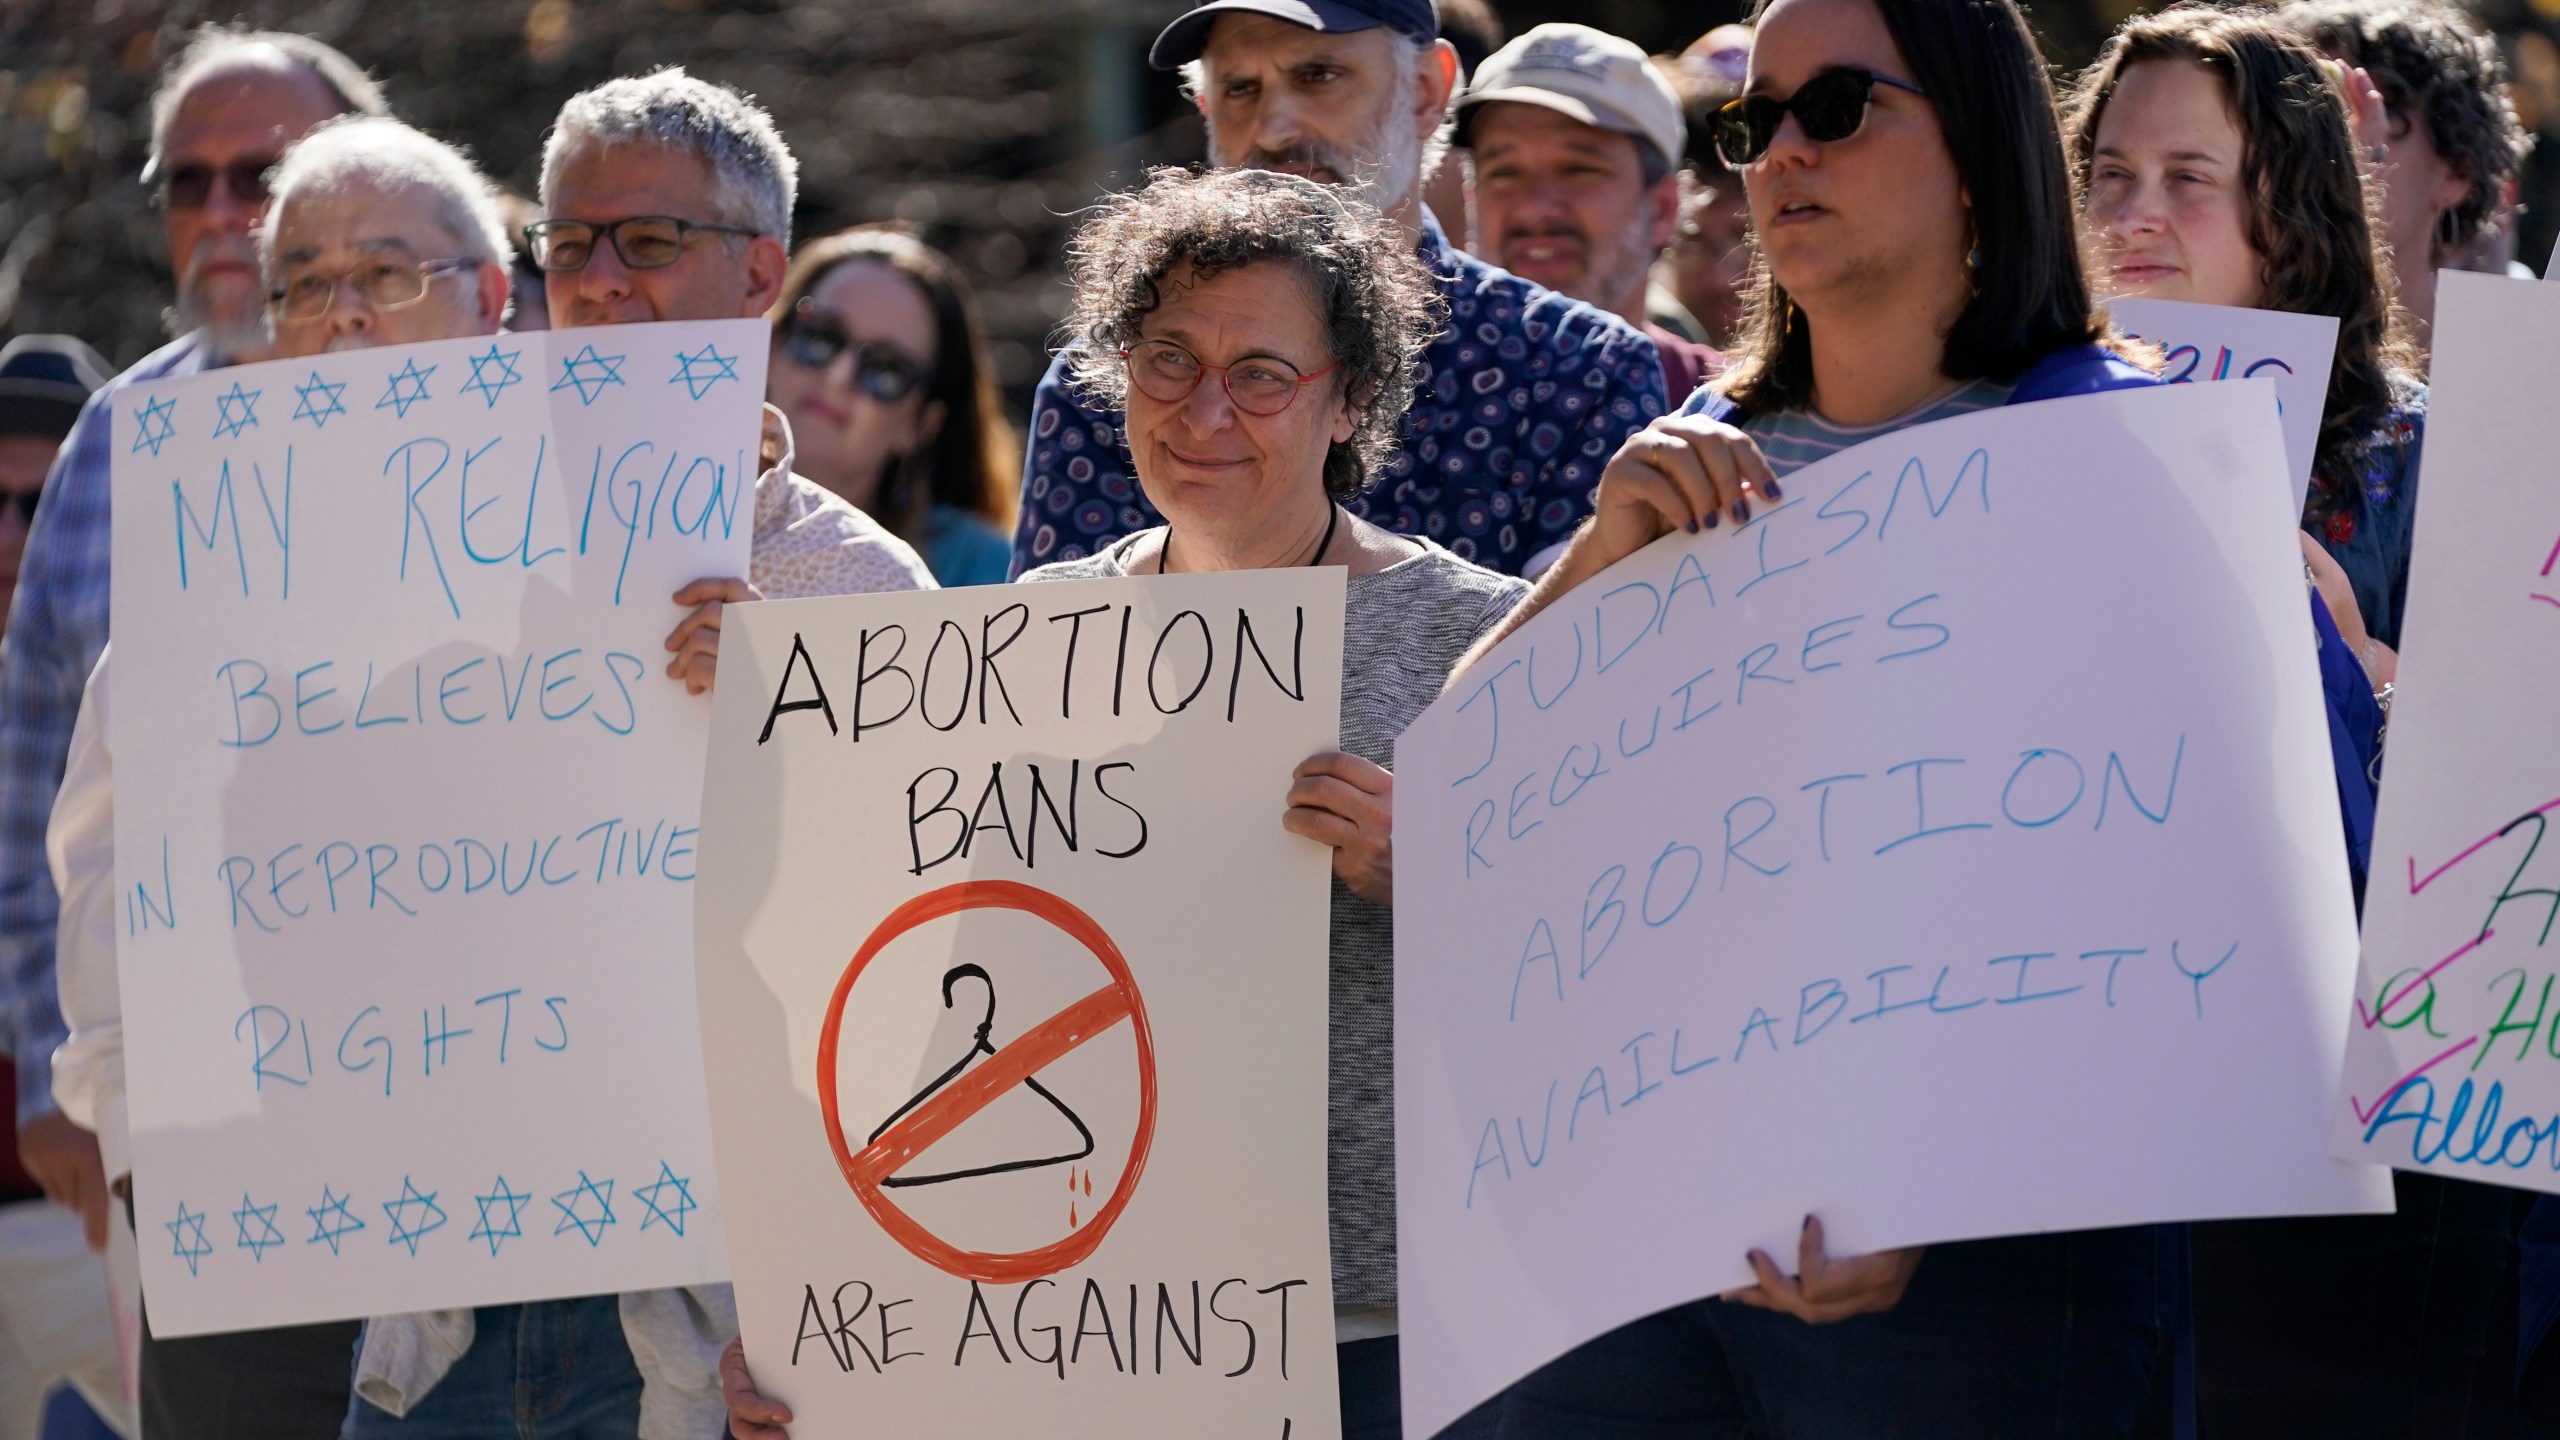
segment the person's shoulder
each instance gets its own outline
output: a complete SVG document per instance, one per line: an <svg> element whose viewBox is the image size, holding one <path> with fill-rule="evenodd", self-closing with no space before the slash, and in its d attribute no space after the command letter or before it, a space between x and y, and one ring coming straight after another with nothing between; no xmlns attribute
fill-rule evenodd
<svg viewBox="0 0 2560 1440"><path fill-rule="evenodd" d="M2065 346L2043 357L2020 375L2007 403L2014 404L2160 385L2159 377L2101 344L2090 342Z"/></svg>
<svg viewBox="0 0 2560 1440"><path fill-rule="evenodd" d="M1130 573L1120 559L1121 544L1109 544L1092 555L1052 562L1029 569L1017 578L1016 583L1034 583L1091 579L1124 578Z"/></svg>
<svg viewBox="0 0 2560 1440"><path fill-rule="evenodd" d="M1657 353L1652 339L1619 317L1559 291L1555 291L1464 252L1450 250L1443 282L1453 302L1472 302L1468 319L1519 329L1528 341L1560 350L1589 349L1626 349L1652 361Z"/></svg>
<svg viewBox="0 0 2560 1440"><path fill-rule="evenodd" d="M796 473L782 472L767 482L777 487L772 501L758 504L751 560L754 581L769 599L936 588L929 567L911 546L856 507Z"/></svg>
<svg viewBox="0 0 2560 1440"><path fill-rule="evenodd" d="M1473 634L1480 634L1509 613L1532 588L1526 580L1485 567L1458 555L1424 537L1412 537L1422 548L1422 553L1367 578L1388 583L1379 589L1379 599L1398 615L1428 619L1437 614L1465 615L1473 619Z"/></svg>
<svg viewBox="0 0 2560 1440"><path fill-rule="evenodd" d="M928 514L921 548L939 583L948 586L1003 583L1011 567L1012 534L980 514L956 506L936 504Z"/></svg>

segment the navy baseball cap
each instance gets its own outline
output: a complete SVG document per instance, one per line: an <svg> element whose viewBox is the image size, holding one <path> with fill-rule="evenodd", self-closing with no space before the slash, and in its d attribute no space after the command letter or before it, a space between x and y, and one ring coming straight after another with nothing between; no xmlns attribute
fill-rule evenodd
<svg viewBox="0 0 2560 1440"><path fill-rule="evenodd" d="M0 349L0 434L34 434L58 439L69 434L89 396L108 381L106 366L93 349L76 338L65 335L21 335Z"/></svg>
<svg viewBox="0 0 2560 1440"><path fill-rule="evenodd" d="M1202 57L1209 30L1222 13L1262 14L1321 33L1343 33L1385 27L1423 42L1438 38L1438 21L1430 0L1205 0L1169 24L1154 41L1148 59L1156 70L1172 70Z"/></svg>

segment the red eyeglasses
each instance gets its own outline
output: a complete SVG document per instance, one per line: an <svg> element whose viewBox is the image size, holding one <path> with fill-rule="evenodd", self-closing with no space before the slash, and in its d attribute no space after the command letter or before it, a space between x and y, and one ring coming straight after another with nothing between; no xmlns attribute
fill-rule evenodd
<svg viewBox="0 0 2560 1440"><path fill-rule="evenodd" d="M1270 357L1252 356L1227 366L1207 365L1185 347L1171 341L1146 340L1119 352L1132 384L1151 400L1172 406L1187 401L1209 371L1219 373L1227 395L1240 411L1263 418L1280 414L1293 403L1301 388L1338 368L1338 363L1305 375L1285 361Z"/></svg>

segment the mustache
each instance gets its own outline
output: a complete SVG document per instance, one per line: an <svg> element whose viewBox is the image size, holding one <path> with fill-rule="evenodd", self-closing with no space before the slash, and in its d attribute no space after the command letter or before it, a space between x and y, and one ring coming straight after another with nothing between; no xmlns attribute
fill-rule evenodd
<svg viewBox="0 0 2560 1440"><path fill-rule="evenodd" d="M1239 168L1272 170L1295 169L1329 174L1337 181L1349 180L1364 170L1377 168L1372 164L1367 166L1329 145L1315 140L1275 150L1256 148L1244 155Z"/></svg>
<svg viewBox="0 0 2560 1440"><path fill-rule="evenodd" d="M212 264L222 261L230 261L257 269L258 257L254 243L246 237L215 232L200 236L188 255L182 278L191 287L200 281L204 270Z"/></svg>
<svg viewBox="0 0 2560 1440"><path fill-rule="evenodd" d="M1535 227L1516 226L1506 227L1501 238L1506 242L1521 242L1552 238L1571 241L1589 248L1591 242L1590 237L1579 228L1568 225L1549 224Z"/></svg>

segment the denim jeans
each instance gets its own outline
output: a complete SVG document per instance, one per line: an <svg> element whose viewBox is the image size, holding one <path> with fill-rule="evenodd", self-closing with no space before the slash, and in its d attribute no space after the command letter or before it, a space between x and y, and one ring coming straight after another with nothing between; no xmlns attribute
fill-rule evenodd
<svg viewBox="0 0 2560 1440"><path fill-rule="evenodd" d="M341 1440L630 1440L637 1432L642 1381L623 1331L618 1297L608 1295L477 1309L473 1344L442 1380L403 1417L396 1417L358 1397L347 1413Z"/></svg>
<svg viewBox="0 0 2560 1440"><path fill-rule="evenodd" d="M322 1440L335 1431L347 1405L352 1382L351 1357L359 1326L348 1322L168 1338L149 1335L147 1302L139 1358L140 1418L145 1433L157 1440Z"/></svg>
<svg viewBox="0 0 2560 1440"><path fill-rule="evenodd" d="M1452 1424L1436 1440L2131 1440L2152 1394L2184 1293L2185 1255L2175 1228L2162 1225L1933 1246L1895 1310L1815 1327L1781 1314L1710 1299L1676 1307L1622 1327L1551 1362ZM1393 1342L1369 1341L1341 1347L1345 1440L1395 1440Z"/></svg>
<svg viewBox="0 0 2560 1440"><path fill-rule="evenodd" d="M1697 1307L1681 1307L1636 1321L1588 1343L1531 1374L1441 1431L1438 1440L1700 1440L1708 1435L1739 1434L1730 1392L1709 1373L1713 1339ZM1378 1338L1339 1346L1344 1440L1401 1440L1396 1341Z"/></svg>
<svg viewBox="0 0 2560 1440"><path fill-rule="evenodd" d="M1965 1242L1931 1247L1893 1311L1815 1327L1773 1312L1716 1301L1697 1303L1719 1341L1720 1368L1731 1382L1741 1424L1699 1433L1776 1440L2120 1440L2135 1435L2165 1358L2184 1291L2184 1252L2175 1226L2154 1226Z"/></svg>
<svg viewBox="0 0 2560 1440"><path fill-rule="evenodd" d="M2523 1427L2513 1386L2516 1363L2513 1221L2517 1192L2415 1172L2395 1173L2397 1209L2393 1215L2294 1218L2195 1225L2196 1315L2204 1440L2243 1440L2262 1435L2317 1435L2323 1440L2453 1440L2520 1435Z"/></svg>

